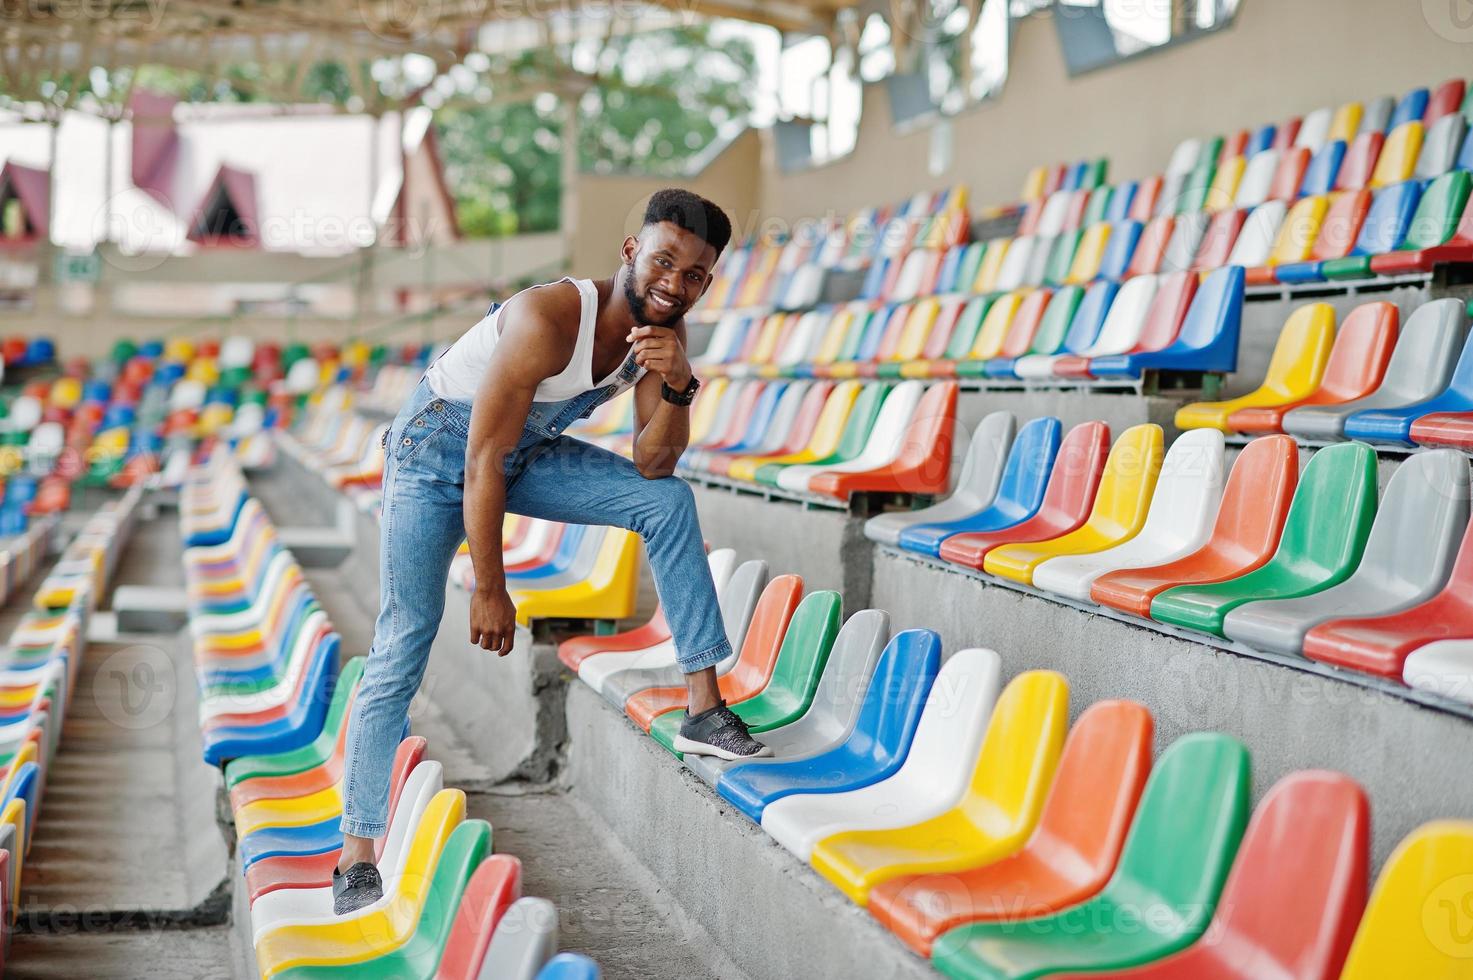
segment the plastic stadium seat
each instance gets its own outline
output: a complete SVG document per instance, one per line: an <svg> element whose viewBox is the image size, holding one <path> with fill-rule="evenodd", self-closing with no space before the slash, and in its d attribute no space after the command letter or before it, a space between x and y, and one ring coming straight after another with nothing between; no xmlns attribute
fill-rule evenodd
<svg viewBox="0 0 1473 980"><path fill-rule="evenodd" d="M839 743L812 755L737 763L720 772L715 784L718 792L754 821L761 822L765 806L780 798L796 794L845 792L885 779L897 771L906 758L933 683L940 668L941 646L936 634L927 630L909 630L896 635L886 646L862 692L857 695L858 711L852 726Z"/></svg>
<svg viewBox="0 0 1473 980"><path fill-rule="evenodd" d="M403 805L392 807L389 832L383 838L382 848L376 856L376 863L386 878L402 875L409 856L409 848L429 803L443 788L443 771L440 763L428 760L418 763L405 781L400 798ZM284 923L331 915L333 900L330 870L327 877L306 886L277 887L253 897L251 908L251 929L255 941ZM340 854L340 848L334 848L333 855Z"/></svg>
<svg viewBox="0 0 1473 980"><path fill-rule="evenodd" d="M806 758L840 746L854 730L868 684L889 638L889 615L881 610L868 609L859 611L849 618L835 638L810 703L799 719L766 729L761 740L773 753L771 757L755 760L724 760L709 756L685 755L684 760L687 767L714 787L724 771L735 764L754 765L795 758Z"/></svg>
<svg viewBox="0 0 1473 980"><path fill-rule="evenodd" d="M804 451L817 434L819 424L828 410L831 421L840 409L847 411L847 406L840 403L833 410L827 409L834 389L834 383L829 381L814 382L804 395L803 400L787 431L770 444L765 443L755 456L711 455L704 460L703 468L708 472L729 476L745 467L746 472L754 472L754 460L770 459Z"/></svg>
<svg viewBox="0 0 1473 980"><path fill-rule="evenodd" d="M1189 270L1211 219L1203 212L1175 214L1170 238L1166 245L1157 269L1140 271L1176 272Z"/></svg>
<svg viewBox="0 0 1473 980"><path fill-rule="evenodd" d="M1109 239L1101 256L1096 275L1101 279L1119 281L1126 278L1137 248L1141 241L1144 227L1141 222L1130 220L1119 220L1114 223Z"/></svg>
<svg viewBox="0 0 1473 980"><path fill-rule="evenodd" d="M203 734L205 761L213 766L240 756L282 752L311 744L320 735L330 697L327 693L331 688L335 674L340 637L335 633L325 633L314 640L310 661L293 696L289 711L278 719L257 725L251 724L213 728Z"/></svg>
<svg viewBox="0 0 1473 980"><path fill-rule="evenodd" d="M1324 217L1312 246L1302 261L1287 261L1274 266L1273 279L1281 283L1315 282L1321 280L1321 263L1346 256L1354 244L1371 205L1373 195L1368 189L1341 194L1334 198Z"/></svg>
<svg viewBox="0 0 1473 980"><path fill-rule="evenodd" d="M1448 114L1459 113L1466 97L1466 86L1463 78L1454 78L1445 82L1432 92L1423 116L1424 120L1429 126Z"/></svg>
<svg viewBox="0 0 1473 980"><path fill-rule="evenodd" d="M843 499L856 492L908 493L934 495L945 492L948 485L959 388L955 381L943 381L926 390L916 405L894 452L888 446L883 453L866 451L859 460L816 475L809 482L809 491ZM862 463L875 464L861 468ZM920 384L908 381L901 384Z"/></svg>
<svg viewBox="0 0 1473 980"><path fill-rule="evenodd" d="M1473 581L1473 523L1464 535L1448 581L1438 593L1422 603L1380 616L1358 616L1327 620L1312 628L1305 636L1303 654L1312 659L1350 669L1363 671L1394 679L1402 678L1407 657L1415 649L1437 641L1473 638L1473 597L1468 584Z"/></svg>
<svg viewBox="0 0 1473 980"><path fill-rule="evenodd" d="M1074 427L1059 445L1037 510L1007 525L948 533L937 545L937 553L943 560L981 570L987 554L1000 545L1045 540L1058 537L1082 526L1087 518L1104 470L1109 447L1109 429L1103 422L1090 422ZM969 525L990 524L997 518L984 512ZM902 545L908 538L903 534Z"/></svg>
<svg viewBox="0 0 1473 980"><path fill-rule="evenodd" d="M1408 180L1412 177L1416 162L1422 148L1425 132L1420 119L1399 124L1389 132L1378 157L1370 182L1371 188L1380 188Z"/></svg>
<svg viewBox="0 0 1473 980"><path fill-rule="evenodd" d="M790 465L773 471L769 481L759 469L758 479L791 491L808 492L811 479L823 472L870 469L891 461L898 452L905 429L925 390L922 381L904 381L890 389L868 385L856 402L840 446L829 459L807 464Z"/></svg>
<svg viewBox="0 0 1473 980"><path fill-rule="evenodd" d="M1307 406L1340 404L1369 395L1380 385L1396 342L1398 311L1394 304L1382 301L1360 305L1348 314L1337 334L1318 387L1306 397L1286 404L1237 409L1226 419L1229 431L1254 434L1281 431L1284 416L1291 410Z"/></svg>
<svg viewBox="0 0 1473 980"><path fill-rule="evenodd" d="M1436 207L1429 207L1426 222L1420 221L1424 210L1419 209L1405 238L1396 251L1370 258L1370 269L1380 274L1391 275L1430 270L1438 263L1463 262L1473 260L1473 195L1468 192L1473 179L1467 170L1457 170L1435 179L1422 200L1431 200ZM1460 205L1455 204L1460 196L1464 202Z"/></svg>
<svg viewBox="0 0 1473 980"><path fill-rule="evenodd" d="M1034 570L1033 584L1040 589L1088 602L1093 581L1105 572L1172 561L1199 549L1208 539L1223 491L1224 475L1223 439L1220 433L1206 430L1186 433L1176 439L1165 456L1146 517L1138 534L1124 543L1093 553L1061 556L1045 561Z"/></svg>
<svg viewBox="0 0 1473 980"><path fill-rule="evenodd" d="M1012 348L1006 341L1000 355L987 361L983 369L985 376L991 378L1011 378L1016 376L1014 369L1019 360L1028 355L1051 355L1059 352L1069 328L1082 304L1085 293L1079 286L1069 286L1058 289L1047 302L1027 350L1023 354L1015 355L1008 353ZM1021 317L1021 309L1020 316L1016 316L1014 326L1009 329L1009 341L1018 335L1017 324ZM958 370L964 377L966 372Z"/></svg>
<svg viewBox="0 0 1473 980"><path fill-rule="evenodd" d="M1352 192L1371 189L1371 179L1386 139L1383 131L1362 132L1347 144L1339 141L1328 144L1312 163L1301 190L1305 193ZM1314 166L1325 156L1331 157L1322 168Z"/></svg>
<svg viewBox="0 0 1473 980"><path fill-rule="evenodd" d="M1367 445L1351 443L1320 450L1307 464L1288 513L1278 547L1271 561L1241 576L1220 583L1176 586L1156 596L1151 605L1151 617L1157 621L1223 636L1223 619L1234 609L1254 600L1295 598L1322 591L1347 579L1359 562L1374 514L1376 501L1376 454Z"/></svg>
<svg viewBox="0 0 1473 980"><path fill-rule="evenodd" d="M601 972L596 961L580 954L564 952L556 955L536 974L535 980L600 980Z"/></svg>
<svg viewBox="0 0 1473 980"><path fill-rule="evenodd" d="M1230 431L1229 418L1236 411L1249 408L1279 406L1303 401L1319 387L1335 336L1335 310L1329 303L1313 303L1299 307L1289 317L1280 333L1262 384L1256 389L1244 395L1224 401L1191 403L1180 408L1175 415L1175 425L1182 429L1214 428L1224 432Z"/></svg>
<svg viewBox="0 0 1473 980"><path fill-rule="evenodd" d="M1007 248L997 272L995 287L996 291L1005 292L1015 290L1024 284L1025 277L1036 247L1036 237L1032 234L1024 234L1012 240Z"/></svg>
<svg viewBox="0 0 1473 980"><path fill-rule="evenodd" d="M1231 373L1236 366L1244 282L1244 274L1241 268L1230 266L1211 273L1196 290L1176 339L1164 349L1091 359L1090 372L1095 377L1138 377L1144 370L1169 370Z"/></svg>
<svg viewBox="0 0 1473 980"><path fill-rule="evenodd" d="M918 525L956 520L978 512L989 506L997 494L1017 423L1011 412L999 411L984 416L973 434L954 489L950 496L932 506L915 511L893 511L870 518L864 528L866 536L879 543L897 545L903 530Z"/></svg>
<svg viewBox="0 0 1473 980"><path fill-rule="evenodd" d="M1050 473L1060 445L1061 427L1057 419L1046 417L1032 420L1022 427L1009 449L996 493L983 507L961 516L944 520L929 519L919 524L908 525L899 532L899 547L937 556L943 539L967 531L989 531L1018 524L1035 514L1042 504Z"/></svg>
<svg viewBox="0 0 1473 980"><path fill-rule="evenodd" d="M677 665L674 641L669 639L643 649L607 654L586 660L580 665L579 678L621 711L629 697L636 692L659 687L677 687L684 683L684 677ZM725 632L734 652L741 649L757 602L769 579L767 562L754 560L742 564L719 588L718 598ZM735 654L717 665L718 674L726 673L735 663Z"/></svg>
<svg viewBox="0 0 1473 980"><path fill-rule="evenodd" d="M1249 269L1265 265L1270 255L1281 228L1287 221L1288 207L1283 201L1271 200L1253 209L1248 215L1233 245L1232 250L1223 265L1237 266ZM1297 211L1306 201L1301 201L1294 206ZM1318 199L1305 199L1311 203Z"/></svg>
<svg viewBox="0 0 1473 980"><path fill-rule="evenodd" d="M1068 684L1061 675L1051 671L1025 671L1009 683L996 702L965 790L949 808L897 827L845 830L819 840L810 857L813 867L859 905L867 905L869 890L879 883L901 875L958 871L1009 856L1023 846L1037 823L1063 747L1068 723ZM887 813L911 801L878 794L870 805L876 813Z"/></svg>
<svg viewBox="0 0 1473 980"><path fill-rule="evenodd" d="M1467 412L1433 413L1421 416L1413 422L1410 432L1412 440L1418 445L1430 447L1448 447L1468 451L1473 448L1473 413Z"/></svg>
<svg viewBox="0 0 1473 980"><path fill-rule="evenodd" d="M815 696L819 682L840 627L842 599L837 592L824 590L809 593L799 605L788 625L771 671L760 689L748 692L729 684L721 692L732 710L748 724L752 732L759 733L796 721L807 711ZM649 729L650 736L679 757L679 727L684 712L672 711L655 718Z"/></svg>
<svg viewBox="0 0 1473 980"><path fill-rule="evenodd" d="M525 897L513 903L498 923L486 949L476 980L534 980L537 973L556 954L558 910L551 902L541 898Z"/></svg>
<svg viewBox="0 0 1473 980"><path fill-rule="evenodd" d="M860 787L839 792L803 792L767 802L762 811L761 824L771 837L801 860L807 861L820 840L844 831L893 829L924 820L950 809L966 791L998 691L1001 661L993 651L974 648L955 652L942 667L933 686L949 693L944 703L933 699L922 713L902 763L886 779L867 779Z"/></svg>
<svg viewBox="0 0 1473 980"><path fill-rule="evenodd" d="M1115 295L1103 324L1092 343L1076 354L1056 356L1051 362L1052 374L1057 377L1088 378L1089 360L1094 357L1123 354L1134 348L1140 339L1155 297L1160 277L1148 273L1126 281Z"/></svg>
<svg viewBox="0 0 1473 980"><path fill-rule="evenodd" d="M1356 438L1375 443L1383 443L1412 446L1411 429L1416 420L1425 415L1441 412L1460 412L1473 410L1473 345L1466 342L1446 388L1432 398L1401 406L1365 410L1354 413L1345 420L1344 431L1347 438Z"/></svg>
<svg viewBox="0 0 1473 980"><path fill-rule="evenodd" d="M1328 140L1334 111L1328 107L1322 107L1304 115L1292 144L1297 147L1305 147L1314 152Z"/></svg>
<svg viewBox="0 0 1473 980"><path fill-rule="evenodd" d="M785 632L802 595L802 579L794 575L782 575L769 582L755 608L736 665L721 679L723 696L728 698L747 697L760 691L771 674ZM685 708L687 691L683 686L645 690L631 696L625 704L625 712L646 732L659 714Z"/></svg>
<svg viewBox="0 0 1473 980"><path fill-rule="evenodd" d="M1112 235L1113 226L1103 220L1088 226L1081 236L1074 252L1067 272L1060 282L1067 284L1079 284L1086 283L1096 278L1099 273L1107 247Z"/></svg>
<svg viewBox="0 0 1473 980"><path fill-rule="evenodd" d="M1298 655L1306 632L1318 623L1347 615L1368 616L1400 610L1431 598L1447 581L1459 542L1468 524L1469 467L1466 457L1449 449L1412 456L1399 466L1385 489L1357 569L1339 585L1301 598L1250 602L1229 612L1222 626L1227 637L1254 648L1292 655Z"/></svg>
<svg viewBox="0 0 1473 980"><path fill-rule="evenodd" d="M980 377L985 375L993 361L998 358L1012 359L1021 356L1030 350L1053 304L1054 293L1045 288L1027 293L1018 300L1011 314L995 319L990 315L984 323L967 358L957 364L955 373L960 377ZM1066 317L1071 315L1079 296L1077 286L1061 290L1063 302L1055 316ZM999 302L1007 301L1006 295Z"/></svg>
<svg viewBox="0 0 1473 980"><path fill-rule="evenodd" d="M549 587L545 580L530 587L509 578L509 594L516 606L518 622L526 627L534 618L559 618L621 620L633 615L637 597L640 547L639 535L620 528L601 528L586 571L570 572L567 584Z"/></svg>
<svg viewBox="0 0 1473 980"><path fill-rule="evenodd" d="M1087 520L1082 525L1064 533L1040 540L1008 543L989 551L984 558L983 569L988 573L1030 585L1038 565L1054 557L1095 553L1128 541L1140 531L1146 516L1162 462L1163 436L1160 426L1148 423L1127 429L1110 449Z"/></svg>
<svg viewBox="0 0 1473 980"><path fill-rule="evenodd" d="M1280 152L1272 149L1266 149L1249 157L1242 177L1238 184L1233 201L1233 209L1246 209L1255 207L1269 198L1273 177L1279 166Z"/></svg>
<svg viewBox="0 0 1473 980"><path fill-rule="evenodd" d="M1346 419L1357 412L1419 403L1433 397L1448 387L1458 357L1467 338L1466 314L1463 304L1456 300L1446 299L1425 303L1414 311L1405 323L1378 387L1369 395L1345 402L1307 406L1293 409L1284 415L1282 425L1285 432L1305 439L1332 440L1343 437Z"/></svg>
<svg viewBox="0 0 1473 980"><path fill-rule="evenodd" d="M1445 820L1424 824L1405 838L1388 859L1375 886L1348 954L1341 980L1410 980L1418 978L1445 980L1465 976L1473 942L1464 925L1473 897L1473 822Z"/></svg>
<svg viewBox="0 0 1473 980"><path fill-rule="evenodd" d="M353 914L282 923L264 934L256 943L257 962L263 978L273 977L292 967L357 964L374 955L396 949L408 939L427 897L435 867L447 850L448 842L464 822L465 796L460 790L442 790L430 803L411 844L404 872L396 879L385 880L384 899ZM476 823L489 830L481 821L466 825L472 834Z"/></svg>
<svg viewBox="0 0 1473 980"><path fill-rule="evenodd" d="M863 450L889 388L885 383L862 385L856 382L846 382L836 387L807 447L799 452L774 458L752 457L748 466L743 467L741 460L734 462L729 472L732 477L743 478L773 486L778 485L779 475L786 469L795 465L828 467L858 456ZM831 406L837 410L830 413Z"/></svg>
<svg viewBox="0 0 1473 980"><path fill-rule="evenodd" d="M1409 687L1429 692L1451 700L1473 705L1473 639L1435 641L1412 651L1406 660L1402 678Z"/></svg>
<svg viewBox="0 0 1473 980"><path fill-rule="evenodd" d="M1364 279L1372 276L1372 257L1392 252L1402 243L1418 209L1418 203L1422 195L1420 184L1409 181L1384 188L1376 192L1371 207L1362 224L1360 233L1352 250L1342 258L1328 260L1322 263L1319 270L1321 278L1334 281Z"/></svg>
<svg viewBox="0 0 1473 980"><path fill-rule="evenodd" d="M1428 128L1412 177L1417 180L1430 181L1450 171L1455 165L1467 131L1467 123L1461 115L1450 115L1442 118Z"/></svg>
<svg viewBox="0 0 1473 980"><path fill-rule="evenodd" d="M1236 209L1230 209L1213 215L1192 258L1190 270L1198 274L1226 265L1241 232L1249 212Z"/></svg>
<svg viewBox="0 0 1473 980"><path fill-rule="evenodd" d="M1164 258L1175 235L1175 220L1171 215L1148 219L1142 226L1139 238L1135 245L1125 272L1120 278L1128 278L1138 275L1171 271L1162 267Z"/></svg>
<svg viewBox="0 0 1473 980"><path fill-rule="evenodd" d="M1140 335L1135 344L1121 355L1099 355L1105 364L1113 363L1111 359L1132 354L1163 350L1175 341L1199 282L1198 276L1187 271L1158 275L1157 287L1147 311ZM1056 370L1067 374L1075 371L1080 366L1070 359L1062 359L1056 366ZM1083 369L1093 378L1094 357L1085 363Z"/></svg>
<svg viewBox="0 0 1473 980"><path fill-rule="evenodd" d="M1051 913L1089 898L1101 889L1114 870L1151 766L1152 719L1147 709L1130 701L1101 701L1084 710L1064 745L1057 771L1035 829L1022 849L1007 858L954 872L899 876L878 884L870 891L868 906L872 914L921 955L929 956L936 936L966 922L1007 918L1022 908Z"/></svg>
<svg viewBox="0 0 1473 980"><path fill-rule="evenodd" d="M298 749L272 755L243 757L232 760L224 768L225 783L233 797L238 788L245 793L243 786L247 781L296 775L326 764L334 755L345 727L352 694L363 669L365 658L355 657L344 664L333 687L332 699L328 704L321 731L311 743Z"/></svg>
<svg viewBox="0 0 1473 980"><path fill-rule="evenodd" d="M1134 980L1256 980L1267 976L1335 980L1347 956L1367 892L1370 809L1364 791L1351 779L1337 772L1299 771L1282 778L1270 789L1249 824L1206 936L1183 951L1136 969L1069 975L1072 980L1106 977ZM1281 870L1291 861L1296 870L1295 888L1284 889Z"/></svg>
<svg viewBox="0 0 1473 980"><path fill-rule="evenodd" d="M1279 265L1304 261L1309 257L1318 238L1324 220L1330 207L1330 198L1324 194L1303 198L1292 206L1278 230L1268 254L1262 263L1246 271L1246 282L1251 285L1261 285L1276 282L1275 271Z"/></svg>
<svg viewBox="0 0 1473 980"><path fill-rule="evenodd" d="M1283 151L1268 191L1267 199L1291 202L1300 195L1327 191L1333 180L1344 152L1344 144L1338 141L1332 141L1313 154L1308 148L1298 147Z"/></svg>
<svg viewBox="0 0 1473 980"><path fill-rule="evenodd" d="M1072 355L1080 355L1094 344L1107 318L1120 287L1116 283L1102 281L1089 286L1076 309L1055 353L1035 353L1018 358L1013 365L1013 374L1023 380L1053 378L1055 364L1059 358Z"/></svg>
<svg viewBox="0 0 1473 980"><path fill-rule="evenodd" d="M507 855L494 855L485 859L475 870L466 886L434 975L445 980L475 980L495 929L512 904L521 897L522 868L518 859Z"/></svg>
<svg viewBox="0 0 1473 980"><path fill-rule="evenodd" d="M1204 933L1238 847L1248 815L1251 768L1247 750L1233 738L1219 733L1194 733L1179 738L1164 754L1147 783L1116 870L1101 892L1078 905L1045 915L964 925L943 934L934 942L932 960L946 976L980 980L1026 980L1073 970L1103 971L1137 966L1185 948Z"/></svg>

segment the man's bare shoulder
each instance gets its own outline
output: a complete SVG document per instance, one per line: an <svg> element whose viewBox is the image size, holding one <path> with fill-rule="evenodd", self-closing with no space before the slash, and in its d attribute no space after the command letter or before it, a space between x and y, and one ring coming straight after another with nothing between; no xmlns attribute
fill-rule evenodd
<svg viewBox="0 0 1473 980"><path fill-rule="evenodd" d="M582 296L576 285L568 281L561 281L524 290L508 301L503 317L502 334L514 329L521 333L535 333L549 339L548 335L571 343L576 341L581 320Z"/></svg>

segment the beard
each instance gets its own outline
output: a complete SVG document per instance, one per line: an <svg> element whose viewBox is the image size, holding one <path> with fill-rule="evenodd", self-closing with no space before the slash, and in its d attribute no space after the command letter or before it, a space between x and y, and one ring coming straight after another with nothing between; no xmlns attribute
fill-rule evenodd
<svg viewBox="0 0 1473 980"><path fill-rule="evenodd" d="M633 274L625 277L623 286L625 298L638 323L651 326L670 327L679 322L686 312L686 307L677 307L662 319L652 316L645 298L637 290Z"/></svg>

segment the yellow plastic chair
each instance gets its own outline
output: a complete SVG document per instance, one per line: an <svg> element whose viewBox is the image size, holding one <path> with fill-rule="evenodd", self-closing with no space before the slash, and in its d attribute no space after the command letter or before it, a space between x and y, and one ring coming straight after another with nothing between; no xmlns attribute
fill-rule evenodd
<svg viewBox="0 0 1473 980"><path fill-rule="evenodd" d="M1425 132L1423 125L1420 121L1413 120L1400 125L1387 136L1371 177L1370 186L1377 189L1408 180L1412 177L1421 149Z"/></svg>
<svg viewBox="0 0 1473 980"><path fill-rule="evenodd" d="M1332 118L1331 124L1327 136L1327 140L1342 140L1348 145L1358 133L1363 113L1363 105L1358 102L1349 102L1339 107Z"/></svg>
<svg viewBox="0 0 1473 980"><path fill-rule="evenodd" d="M772 274L782 254L782 248L768 247L762 250L755 266L747 276L736 296L735 307L740 308L750 307L760 304L765 294Z"/></svg>
<svg viewBox="0 0 1473 980"><path fill-rule="evenodd" d="M206 385L212 385L218 382L219 378L218 366L214 358L208 357L198 357L191 361L187 367L185 376L186 380L197 381Z"/></svg>
<svg viewBox="0 0 1473 980"><path fill-rule="evenodd" d="M284 925L263 935L256 945L258 967L263 978L271 978L292 967L350 965L384 955L402 946L415 931L438 860L452 832L465 818L465 794L458 789L445 789L436 794L428 805L413 838L402 876L396 881L386 882L385 894L388 899L381 907L322 923Z"/></svg>
<svg viewBox="0 0 1473 980"><path fill-rule="evenodd" d="M1149 509L1163 458L1163 434L1160 426L1149 423L1128 428L1113 445L1107 458L1090 515L1082 526L1058 537L1038 542L1003 545L988 552L984 560L984 570L990 574L1031 585L1034 571L1041 562L1058 556L1092 554L1126 542L1139 533Z"/></svg>
<svg viewBox="0 0 1473 980"><path fill-rule="evenodd" d="M996 284L1012 239L1007 237L998 237L988 242L974 281L971 286L971 291L977 293L990 293L996 291Z"/></svg>
<svg viewBox="0 0 1473 980"><path fill-rule="evenodd" d="M1068 683L1062 675L1051 671L1027 671L1008 684L996 703L966 791L954 807L928 820L898 829L850 831L832 835L818 842L810 859L812 866L860 906L866 905L872 887L901 875L949 873L990 864L1019 850L1036 825L1062 750L1068 726Z"/></svg>
<svg viewBox="0 0 1473 980"><path fill-rule="evenodd" d="M1405 838L1387 861L1373 891L1341 974L1341 980L1464 980L1473 974L1473 821L1442 820L1425 824Z"/></svg>
<svg viewBox="0 0 1473 980"><path fill-rule="evenodd" d="M1079 242L1069 270L1064 280L1064 284L1087 284L1097 276L1113 226L1109 222L1101 221L1086 229Z"/></svg>
<svg viewBox="0 0 1473 980"><path fill-rule="evenodd" d="M933 297L927 297L916 302L908 317L894 351L888 361L902 363L917 360L920 356L940 314L940 302Z"/></svg>
<svg viewBox="0 0 1473 980"><path fill-rule="evenodd" d="M175 338L167 341L163 356L164 360L180 363L188 363L193 357L195 349L194 343L186 338Z"/></svg>
<svg viewBox="0 0 1473 980"><path fill-rule="evenodd" d="M709 437L712 424L719 413L720 404L727 391L730 381L723 377L713 378L698 398L695 406L691 411L689 426L689 444L694 447Z"/></svg>
<svg viewBox="0 0 1473 980"><path fill-rule="evenodd" d="M19 769L27 762L32 762L40 765L38 749L36 742L27 740L23 742L15 754L7 764L3 780L0 784L0 798L4 798L10 791ZM42 738L46 737L43 733Z"/></svg>
<svg viewBox="0 0 1473 980"><path fill-rule="evenodd" d="M292 827L318 823L341 814L343 805L339 783L328 788L298 797L259 800L246 804L236 811L234 816L238 839L264 827Z"/></svg>
<svg viewBox="0 0 1473 980"><path fill-rule="evenodd" d="M608 528L588 577L581 581L557 588L537 591L511 591L510 596L517 610L517 622L525 627L534 618L559 618L620 620L634 615L637 597L639 565L639 535L620 528Z"/></svg>
<svg viewBox="0 0 1473 980"><path fill-rule="evenodd" d="M1224 160L1217 168L1204 201L1204 210L1208 212L1217 212L1233 206L1237 192L1246 168L1246 161L1243 156L1237 155Z"/></svg>
<svg viewBox="0 0 1473 980"><path fill-rule="evenodd" d="M806 447L798 452L775 456L742 456L733 461L728 471L729 476L737 480L755 481L757 469L769 463L794 464L806 464L828 457L835 452L842 437L849 414L860 391L860 383L852 380L838 383L828 396Z"/></svg>
<svg viewBox="0 0 1473 980"><path fill-rule="evenodd" d="M14 843L15 849L11 854L10 866L11 922L17 921L22 904L19 898L23 859L29 845L26 835L26 804L24 798L18 798L11 801L0 814L0 825L8 824L14 827Z"/></svg>
<svg viewBox="0 0 1473 980"><path fill-rule="evenodd" d="M988 310L967 357L971 360L986 360L997 356L1007 335L1010 326L1027 292L1023 290L1017 290L1000 296Z"/></svg>
<svg viewBox="0 0 1473 980"><path fill-rule="evenodd" d="M1318 389L1334 342L1335 318L1333 307L1327 303L1313 303L1295 310L1286 323L1276 344L1263 384L1253 391L1237 398L1221 401L1191 403L1179 409L1175 417L1175 425L1181 429L1212 428L1228 433L1228 417L1239 409L1285 405L1306 398Z"/></svg>
<svg viewBox="0 0 1473 980"><path fill-rule="evenodd" d="M1038 166L1031 169L1026 175L1020 199L1024 202L1031 202L1042 198L1049 168L1045 166Z"/></svg>
<svg viewBox="0 0 1473 980"><path fill-rule="evenodd" d="M868 317L855 309L843 309L836 312L832 317L827 331L813 359L813 365L829 365L835 363L844 347L852 329L862 329Z"/></svg>
<svg viewBox="0 0 1473 980"><path fill-rule="evenodd" d="M73 408L80 402L83 391L80 380L70 377L63 377L57 379L53 384L47 396L51 406L68 409Z"/></svg>
<svg viewBox="0 0 1473 980"><path fill-rule="evenodd" d="M1326 195L1318 195L1301 199L1290 208L1281 224L1265 264L1269 267L1308 260L1330 205L1330 198Z"/></svg>

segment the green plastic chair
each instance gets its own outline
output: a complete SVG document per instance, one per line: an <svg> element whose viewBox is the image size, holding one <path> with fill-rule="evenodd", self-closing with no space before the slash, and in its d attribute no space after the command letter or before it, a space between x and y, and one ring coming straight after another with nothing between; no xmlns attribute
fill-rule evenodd
<svg viewBox="0 0 1473 980"><path fill-rule="evenodd" d="M943 356L944 360L959 361L966 357L975 342L981 326L996 299L994 295L969 303L960 316Z"/></svg>
<svg viewBox="0 0 1473 980"><path fill-rule="evenodd" d="M1044 276L1045 285L1059 286L1065 281L1072 265L1079 243L1084 233L1082 227L1073 230L1062 232L1055 241L1046 266Z"/></svg>
<svg viewBox="0 0 1473 980"><path fill-rule="evenodd" d="M1161 592L1152 602L1150 613L1155 621L1223 636L1223 621L1230 611L1250 601L1297 598L1321 591L1345 580L1358 566L1375 514L1377 503L1377 458L1374 449L1362 443L1346 443L1318 451L1306 466L1291 504L1276 553L1266 564L1239 577L1218 583L1175 587Z"/></svg>
<svg viewBox="0 0 1473 980"><path fill-rule="evenodd" d="M829 466L855 458L862 452L866 444L885 397L892 388L888 383L865 384L850 410L842 436L834 453L805 465L818 466ZM758 468L755 475L757 482L776 487L778 476L785 467L793 464L769 463Z"/></svg>
<svg viewBox="0 0 1473 980"><path fill-rule="evenodd" d="M954 291L959 292L971 292L972 283L976 280L988 246L985 242L978 242L968 246L960 263L955 281L957 285Z"/></svg>
<svg viewBox="0 0 1473 980"><path fill-rule="evenodd" d="M1085 292L1084 288L1079 286L1067 286L1054 291L1041 317L1027 354L1054 354L1061 345ZM981 377L985 375L988 361L963 361L958 364L958 376Z"/></svg>
<svg viewBox="0 0 1473 980"><path fill-rule="evenodd" d="M1080 186L1085 189L1095 189L1105 183L1107 177L1109 160L1102 157L1090 162L1087 167L1082 177Z"/></svg>
<svg viewBox="0 0 1473 980"><path fill-rule="evenodd" d="M342 725L346 724L347 709L354 689L363 672L367 659L361 656L350 659L340 670L325 717L322 730L314 741L298 749L270 755L241 757L228 762L225 767L225 781L228 788L248 779L265 776L291 775L322 765L332 756Z"/></svg>
<svg viewBox="0 0 1473 980"><path fill-rule="evenodd" d="M491 851L492 831L490 824L483 819L465 820L453 831L440 856L415 930L404 945L379 957L349 964L305 966L288 969L276 975L283 980L322 980L350 977L354 980L403 980L407 978L428 978L434 976L468 883L475 870Z"/></svg>
<svg viewBox="0 0 1473 980"><path fill-rule="evenodd" d="M842 597L837 591L823 590L809 593L796 609L783 638L771 676L762 691L750 698L729 705L747 723L752 732L759 733L791 723L801 717L812 703L821 677L840 628L842 616ZM656 716L649 735L679 758L684 756L673 745L685 712L673 711Z"/></svg>
<svg viewBox="0 0 1473 980"><path fill-rule="evenodd" d="M1051 915L967 924L944 933L933 946L932 961L946 976L976 980L1028 980L1061 972L1121 970L1145 964L1187 947L1206 931L1248 819L1251 764L1248 751L1239 741L1225 734L1206 732L1183 735L1162 754L1147 782L1115 872L1098 896Z"/></svg>
<svg viewBox="0 0 1473 980"><path fill-rule="evenodd" d="M1395 251L1416 251L1438 247L1447 242L1456 232L1473 185L1473 174L1465 170L1453 170L1433 180L1426 189L1408 228L1406 236Z"/></svg>

